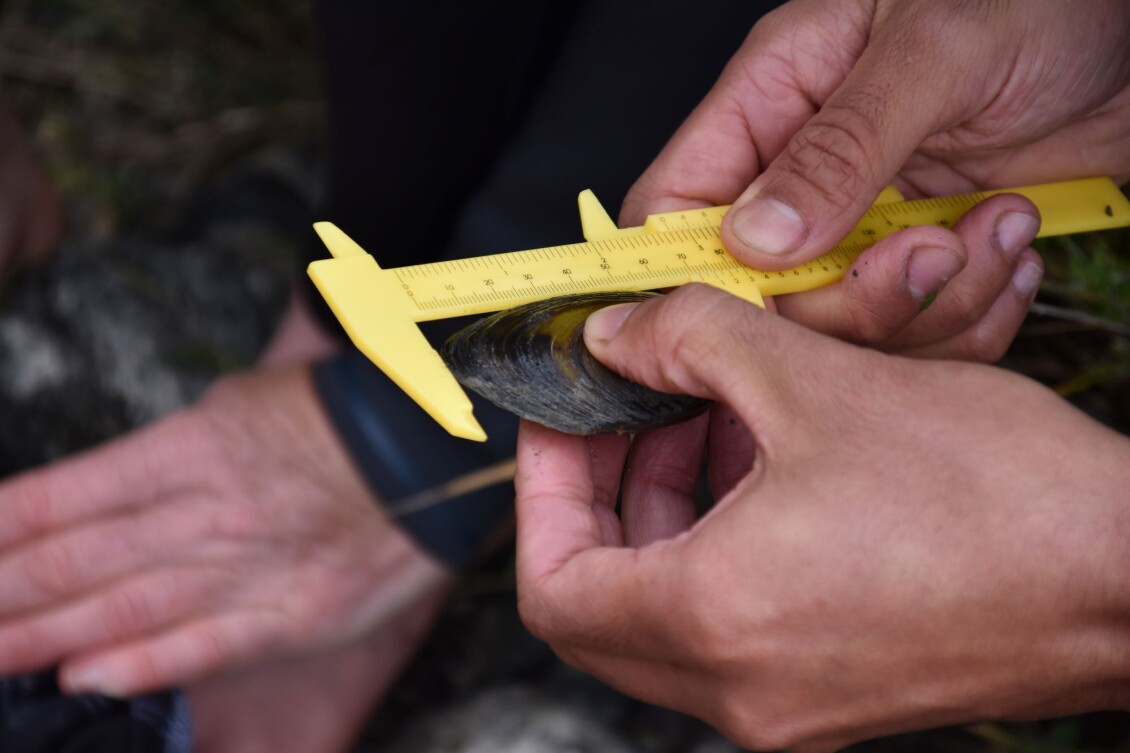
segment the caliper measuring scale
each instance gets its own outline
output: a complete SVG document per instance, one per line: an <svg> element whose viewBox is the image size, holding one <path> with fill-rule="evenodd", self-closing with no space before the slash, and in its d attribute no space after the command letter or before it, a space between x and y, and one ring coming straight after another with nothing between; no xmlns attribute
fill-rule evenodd
<svg viewBox="0 0 1130 753"><path fill-rule="evenodd" d="M807 291L838 281L863 250L903 228L932 224L951 228L969 209L988 196L1003 193L1021 194L1033 202L1041 213L1041 237L1130 226L1130 201L1108 178L1093 178L908 201L889 188L839 244L810 262L788 270L769 272L745 267L724 249L719 231L727 206L650 215L642 226L619 229L589 190L578 198L584 242L381 270L375 259L332 223L314 225L333 258L312 262L307 272L357 348L451 434L480 442L487 437L474 417L471 401L416 325L420 322L492 312L555 296L593 292L655 290L695 282L712 285L760 306L764 297Z"/></svg>

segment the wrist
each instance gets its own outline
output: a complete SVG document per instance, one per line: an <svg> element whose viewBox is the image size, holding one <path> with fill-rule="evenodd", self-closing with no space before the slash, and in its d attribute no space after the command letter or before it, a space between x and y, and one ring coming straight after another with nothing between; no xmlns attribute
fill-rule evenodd
<svg viewBox="0 0 1130 753"><path fill-rule="evenodd" d="M1082 437L1064 437L1075 446L1066 461L1072 467L1063 469L1060 498L1087 522L1086 534L1074 539L1074 561L1083 565L1077 570L1069 564L1066 569L1074 581L1073 591L1083 626L1071 658L1077 665L1072 673L1092 689L1093 702L1080 710L1107 709L1130 709L1130 439L1094 424L1096 442L1088 442Z"/></svg>

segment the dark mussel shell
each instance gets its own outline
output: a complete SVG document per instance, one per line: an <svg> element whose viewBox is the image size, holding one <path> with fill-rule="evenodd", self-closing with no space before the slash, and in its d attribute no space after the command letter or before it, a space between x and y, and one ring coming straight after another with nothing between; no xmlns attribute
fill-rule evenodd
<svg viewBox="0 0 1130 753"><path fill-rule="evenodd" d="M698 414L710 405L710 401L695 397L662 393L623 378L598 362L583 344L583 325L588 316L600 308L619 303L643 301L657 294L609 292L555 297L503 311L484 318L455 333L446 342L440 354L458 381L497 405L527 419L571 434L631 433L684 420Z"/></svg>

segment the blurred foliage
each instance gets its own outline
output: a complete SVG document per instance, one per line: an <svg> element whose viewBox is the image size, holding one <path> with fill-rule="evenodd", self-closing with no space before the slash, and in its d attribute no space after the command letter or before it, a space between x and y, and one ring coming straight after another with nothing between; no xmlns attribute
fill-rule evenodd
<svg viewBox="0 0 1130 753"><path fill-rule="evenodd" d="M1098 712L1072 717L1036 722L1005 724L979 724L966 727L962 730L968 737L981 742L991 753L1083 753L1087 751L1110 751L1114 753L1125 753L1130 750L1130 737L1127 733L1126 715L1115 712Z"/></svg>
<svg viewBox="0 0 1130 753"><path fill-rule="evenodd" d="M1047 268L1043 291L1067 300L1081 310L1116 323L1130 323L1130 257L1126 253L1130 246L1130 232L1123 230L1100 233L1091 233L1049 239L1041 243L1040 250Z"/></svg>
<svg viewBox="0 0 1130 753"><path fill-rule="evenodd" d="M1009 354L1011 366L1040 380L1076 402L1094 416L1126 433L1130 432L1130 316L1130 229L1044 239L1036 244L1047 269L1035 307Z"/></svg>
<svg viewBox="0 0 1130 753"><path fill-rule="evenodd" d="M8 0L0 17L0 79L5 93L25 122L31 123L56 183L72 201L72 220L85 234L104 237L152 218L171 199L179 199L249 152L270 143L311 144L320 136L323 122L316 22L311 1L273 0L168 0L160 3L119 0Z"/></svg>
<svg viewBox="0 0 1130 753"><path fill-rule="evenodd" d="M4 7L5 27L50 32L49 48L39 53L47 57L52 50L62 58L44 69L71 73L84 91L102 95L122 106L137 108L137 114L175 126L236 104L252 106L274 103L297 96L315 97L319 89L312 4L304 1L250 0L222 2L215 0L163 0L159 3L122 0L8 0ZM77 56L89 68L80 72L66 65Z"/></svg>

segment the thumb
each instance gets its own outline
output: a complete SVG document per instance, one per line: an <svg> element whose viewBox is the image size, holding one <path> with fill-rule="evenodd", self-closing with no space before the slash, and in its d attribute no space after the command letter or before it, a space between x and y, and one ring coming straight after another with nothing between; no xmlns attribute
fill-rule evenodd
<svg viewBox="0 0 1130 753"><path fill-rule="evenodd" d="M806 354L825 361L836 356L821 349L847 347L715 288L699 284L688 284L671 293L640 304L623 304L599 310L587 319L584 334L586 346L598 360L625 377L663 392L692 395L720 401L732 406L760 442L762 430L771 435L797 421L797 413L807 411L801 398L812 370L797 361Z"/></svg>
<svg viewBox="0 0 1130 753"><path fill-rule="evenodd" d="M829 90L818 112L795 132L781 151L733 205L722 225L723 241L734 255L754 268L784 269L815 258L842 239L923 142L972 118L991 104L1007 84L1008 69L999 62L1016 51L1016 33L1009 33L1019 11L990 3L894 3L867 20L870 31L840 84Z"/></svg>
<svg viewBox="0 0 1130 753"><path fill-rule="evenodd" d="M789 141L785 148L735 202L723 222L723 239L728 250L749 266L764 269L782 269L800 264L828 250L850 231L923 140L937 127L937 103L927 95L931 88L911 84L917 77L897 67L883 49L869 48L841 85L812 118Z"/></svg>

